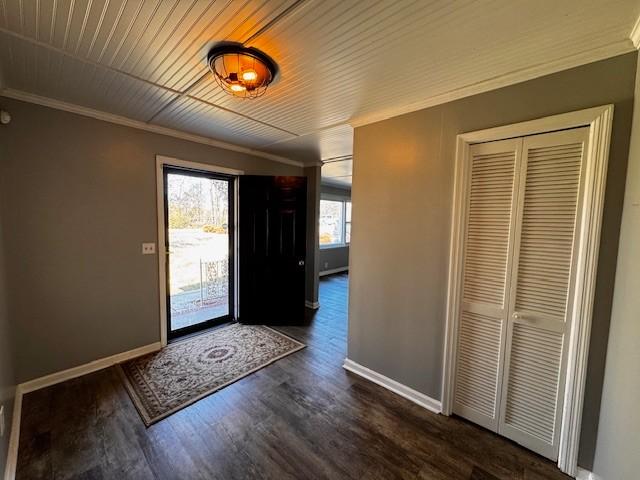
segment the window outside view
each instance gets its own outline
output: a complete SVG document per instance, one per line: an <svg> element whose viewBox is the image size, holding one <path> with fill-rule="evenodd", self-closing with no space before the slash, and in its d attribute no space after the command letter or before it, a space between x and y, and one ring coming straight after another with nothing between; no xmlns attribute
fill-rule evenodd
<svg viewBox="0 0 640 480"><path fill-rule="evenodd" d="M171 173L167 176L168 239L169 251L169 282L171 325L172 331L229 314L229 248L228 225L229 213L228 208L229 182L222 180Z"/></svg>
<svg viewBox="0 0 640 480"><path fill-rule="evenodd" d="M347 201L325 200L320 200L320 207L319 230L320 246L342 245L350 243L351 225L351 202Z"/></svg>
<svg viewBox="0 0 640 480"><path fill-rule="evenodd" d="M350 243L351 231L351 202L349 201L350 202L345 202L345 243L349 244Z"/></svg>

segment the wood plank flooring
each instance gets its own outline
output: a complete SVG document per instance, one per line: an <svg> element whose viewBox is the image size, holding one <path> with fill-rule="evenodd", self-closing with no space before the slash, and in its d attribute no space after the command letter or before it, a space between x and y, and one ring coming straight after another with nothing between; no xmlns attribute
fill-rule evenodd
<svg viewBox="0 0 640 480"><path fill-rule="evenodd" d="M345 371L341 366L346 352L347 312L347 274L325 277L321 283L320 311L309 313L307 326L280 328L286 333L306 343L309 347L281 360L146 429L113 368L25 395L24 401L17 478L22 479L327 479L413 479L534 480L569 479L558 471L554 464L492 433L457 418L435 415L376 385Z"/></svg>

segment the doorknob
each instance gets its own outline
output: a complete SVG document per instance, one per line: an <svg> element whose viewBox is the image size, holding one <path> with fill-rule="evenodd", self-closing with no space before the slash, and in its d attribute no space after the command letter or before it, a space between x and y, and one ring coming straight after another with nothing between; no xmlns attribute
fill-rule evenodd
<svg viewBox="0 0 640 480"><path fill-rule="evenodd" d="M513 318L516 319L521 319L522 317L522 315L516 312L513 313Z"/></svg>
<svg viewBox="0 0 640 480"><path fill-rule="evenodd" d="M305 261L303 260L299 260L298 263L299 266L303 266L305 265Z"/></svg>

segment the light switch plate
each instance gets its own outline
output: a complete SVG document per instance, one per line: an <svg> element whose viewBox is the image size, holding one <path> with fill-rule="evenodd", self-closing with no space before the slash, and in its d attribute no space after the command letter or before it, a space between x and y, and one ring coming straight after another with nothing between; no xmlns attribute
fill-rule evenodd
<svg viewBox="0 0 640 480"><path fill-rule="evenodd" d="M142 246L142 254L144 255L148 255L155 254L156 250L156 244L154 243L143 243Z"/></svg>
<svg viewBox="0 0 640 480"><path fill-rule="evenodd" d="M1 406L0 407L0 437L4 437L5 433L5 420L4 405L3 405Z"/></svg>

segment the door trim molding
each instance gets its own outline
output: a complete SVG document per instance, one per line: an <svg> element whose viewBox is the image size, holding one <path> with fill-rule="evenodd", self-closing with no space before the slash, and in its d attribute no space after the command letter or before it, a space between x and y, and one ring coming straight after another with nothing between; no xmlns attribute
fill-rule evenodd
<svg viewBox="0 0 640 480"><path fill-rule="evenodd" d="M568 355L559 447L558 468L574 477L577 472L577 460L591 327L605 188L614 105L605 105L587 109L489 129L461 134L457 136L447 299L447 305L442 384L442 412L449 416L452 412L459 307L462 285L462 268L466 210L466 186L469 172L466 162L470 145L474 144L579 127L589 127L588 151L586 158L585 188L582 211L579 218L575 289L573 293L573 307L570 319L571 329L568 344Z"/></svg>
<svg viewBox="0 0 640 480"><path fill-rule="evenodd" d="M160 343L163 347L167 345L166 273L166 248L164 227L165 223L164 206L164 180L163 169L165 165L236 176L243 175L245 171L210 164L188 161L162 155L156 155L156 198L157 220L157 243L159 292L160 324ZM234 300L236 315L238 314L238 288L239 284L238 257L238 213L237 209L238 201L238 182L236 177L235 183L234 208L235 237L234 248Z"/></svg>

